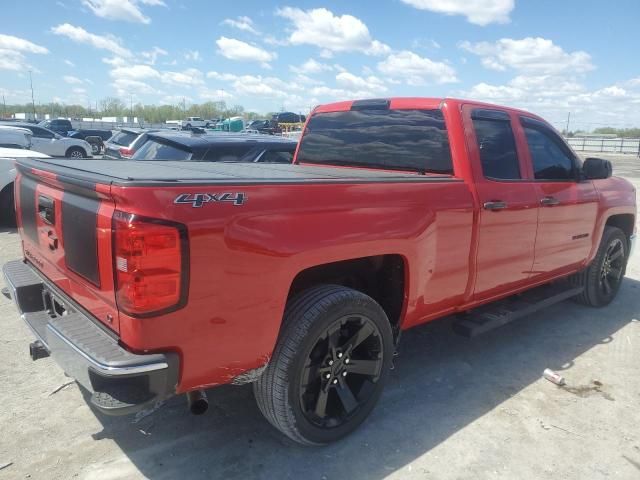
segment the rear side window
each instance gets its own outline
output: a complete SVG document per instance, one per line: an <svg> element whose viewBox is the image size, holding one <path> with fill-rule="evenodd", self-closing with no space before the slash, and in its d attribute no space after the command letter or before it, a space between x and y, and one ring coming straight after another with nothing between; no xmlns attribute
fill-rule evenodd
<svg viewBox="0 0 640 480"><path fill-rule="evenodd" d="M474 113L472 116L480 157L484 177L489 179L504 180L521 179L520 169L514 136L508 116L504 119L497 115L490 117L490 115L478 115Z"/></svg>
<svg viewBox="0 0 640 480"><path fill-rule="evenodd" d="M396 110L362 109L341 112L317 113L310 118L299 148L298 162L306 163L361 167L447 174L453 174L452 162L447 131L441 110Z"/></svg>
<svg viewBox="0 0 640 480"><path fill-rule="evenodd" d="M139 136L136 133L120 131L113 136L109 141L118 145L127 147Z"/></svg>
<svg viewBox="0 0 640 480"><path fill-rule="evenodd" d="M191 159L192 153L186 149L182 149L175 145L158 142L154 140L148 140L135 153L132 157L132 160L163 160L186 161Z"/></svg>
<svg viewBox="0 0 640 480"><path fill-rule="evenodd" d="M202 160L204 161L221 162L238 162L245 161L250 162L255 159L255 155L248 155L255 149L255 144L247 144L249 145L229 146L213 146L207 151Z"/></svg>
<svg viewBox="0 0 640 480"><path fill-rule="evenodd" d="M542 127L531 126L523 122L524 129L533 165L535 179L540 180L575 180L573 156L568 152L566 148L555 135L546 128Z"/></svg>

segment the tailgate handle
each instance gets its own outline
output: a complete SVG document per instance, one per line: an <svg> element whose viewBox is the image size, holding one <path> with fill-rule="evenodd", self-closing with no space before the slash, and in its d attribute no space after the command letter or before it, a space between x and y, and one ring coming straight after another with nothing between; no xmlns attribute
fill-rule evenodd
<svg viewBox="0 0 640 480"><path fill-rule="evenodd" d="M55 225L55 205L54 200L48 197L39 194L38 201L38 214L44 222L50 225Z"/></svg>

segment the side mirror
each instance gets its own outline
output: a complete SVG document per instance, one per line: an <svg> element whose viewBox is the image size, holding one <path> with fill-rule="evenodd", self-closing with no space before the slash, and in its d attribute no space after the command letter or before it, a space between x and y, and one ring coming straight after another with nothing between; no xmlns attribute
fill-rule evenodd
<svg viewBox="0 0 640 480"><path fill-rule="evenodd" d="M585 177L586 178L591 180L600 179L604 179L608 178L612 176L612 163L608 160L597 158L587 158L583 164L582 171Z"/></svg>

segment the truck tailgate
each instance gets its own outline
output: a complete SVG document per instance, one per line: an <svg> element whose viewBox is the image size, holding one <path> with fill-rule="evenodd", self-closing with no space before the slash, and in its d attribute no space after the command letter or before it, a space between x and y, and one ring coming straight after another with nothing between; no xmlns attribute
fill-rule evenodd
<svg viewBox="0 0 640 480"><path fill-rule="evenodd" d="M62 180L49 171L21 167L16 182L16 202L19 226L25 258L48 280L112 330L119 332L118 312L115 300L111 251L111 222L114 206L109 194L109 186L87 182ZM63 303L52 291L51 308L65 309Z"/></svg>

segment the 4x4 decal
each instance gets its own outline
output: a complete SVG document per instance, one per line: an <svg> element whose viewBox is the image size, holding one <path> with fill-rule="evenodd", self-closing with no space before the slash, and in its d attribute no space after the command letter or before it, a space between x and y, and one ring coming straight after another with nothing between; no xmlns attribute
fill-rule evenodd
<svg viewBox="0 0 640 480"><path fill-rule="evenodd" d="M174 201L174 204L190 204L193 208L198 208L205 204L212 202L229 202L236 206L241 206L246 202L247 196L243 193L238 192L236 193L210 193L182 194L178 195Z"/></svg>

